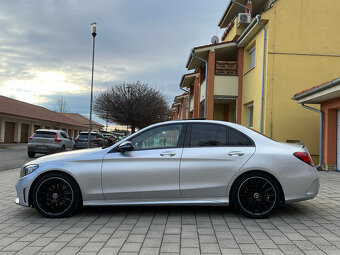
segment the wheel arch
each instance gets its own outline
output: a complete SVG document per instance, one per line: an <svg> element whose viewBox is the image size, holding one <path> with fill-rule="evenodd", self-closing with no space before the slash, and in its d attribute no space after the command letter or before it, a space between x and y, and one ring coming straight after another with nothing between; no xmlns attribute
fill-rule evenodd
<svg viewBox="0 0 340 255"><path fill-rule="evenodd" d="M32 192L33 188L39 179L40 179L46 175L52 173L61 173L65 175L66 175L74 180L80 192L80 200L79 202L81 205L83 200L82 191L77 181L72 175L67 172L60 170L52 170L44 172L37 176L30 186L28 197L28 206L33 206L32 199Z"/></svg>
<svg viewBox="0 0 340 255"><path fill-rule="evenodd" d="M272 174L267 171L261 170L249 170L245 172L244 172L238 176L233 181L232 185L230 186L229 193L229 200L231 205L232 203L232 194L233 188L237 180L250 173L260 173L265 174L269 176L274 179L277 183L280 189L280 195L281 193L280 200L280 201L285 202L285 197L283 189L281 184L279 180Z"/></svg>

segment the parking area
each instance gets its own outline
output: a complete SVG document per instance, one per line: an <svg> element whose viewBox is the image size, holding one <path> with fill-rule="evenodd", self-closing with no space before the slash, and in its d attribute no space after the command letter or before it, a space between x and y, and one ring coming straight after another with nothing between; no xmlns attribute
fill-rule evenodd
<svg viewBox="0 0 340 255"><path fill-rule="evenodd" d="M69 218L53 220L41 217L34 209L17 206L13 202L16 196L14 186L19 176L19 169L0 172L0 254L147 254L280 254L340 254L340 173L330 172L321 172L321 190L315 199L287 206L278 210L276 214L268 219L258 220L252 220L241 216L228 207L182 207L98 207L84 208L74 216Z"/></svg>

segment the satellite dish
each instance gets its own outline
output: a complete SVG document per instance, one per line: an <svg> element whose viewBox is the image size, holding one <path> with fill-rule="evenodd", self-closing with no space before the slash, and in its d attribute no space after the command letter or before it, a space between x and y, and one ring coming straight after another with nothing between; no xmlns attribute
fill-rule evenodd
<svg viewBox="0 0 340 255"><path fill-rule="evenodd" d="M213 36L211 39L211 43L214 44L220 43L219 42L219 38L217 36Z"/></svg>

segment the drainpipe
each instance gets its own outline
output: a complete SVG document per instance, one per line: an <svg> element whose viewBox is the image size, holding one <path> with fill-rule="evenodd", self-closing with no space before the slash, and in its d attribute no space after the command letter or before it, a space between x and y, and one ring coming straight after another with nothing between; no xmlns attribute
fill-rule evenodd
<svg viewBox="0 0 340 255"><path fill-rule="evenodd" d="M204 62L206 67L205 70L205 78L206 82L205 95L204 112L204 118L206 118L207 108L207 90L208 86L207 79L207 74L208 62L206 60L195 55L194 54L194 49L191 50L191 55L192 57L202 61Z"/></svg>
<svg viewBox="0 0 340 255"><path fill-rule="evenodd" d="M256 18L257 24L262 28L263 32L263 50L262 67L262 77L261 94L261 108L260 125L260 132L263 133L263 112L264 94L264 73L265 55L265 50L266 34L266 30L262 23L260 21L260 15L257 15Z"/></svg>
<svg viewBox="0 0 340 255"><path fill-rule="evenodd" d="M320 110L307 106L302 103L302 107L303 107L310 110L320 113L320 135L319 139L320 143L319 148L319 164L316 166L314 166L318 169L321 169L322 164L323 142L323 112Z"/></svg>

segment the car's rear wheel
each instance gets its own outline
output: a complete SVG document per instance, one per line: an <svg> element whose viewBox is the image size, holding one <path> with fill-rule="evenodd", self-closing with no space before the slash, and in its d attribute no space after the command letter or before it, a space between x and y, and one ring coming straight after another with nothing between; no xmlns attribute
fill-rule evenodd
<svg viewBox="0 0 340 255"><path fill-rule="evenodd" d="M271 215L278 207L280 203L280 189L279 185L275 179L265 173L255 172L254 173L250 172L250 173L244 175L237 179L233 186L232 191L232 198L233 204L238 211L244 215L251 218L265 218Z"/></svg>
<svg viewBox="0 0 340 255"><path fill-rule="evenodd" d="M81 199L79 187L78 186L74 179L67 175L59 172L55 172L53 173L49 173L40 178L36 183L33 188L32 193L32 201L33 205L43 216L51 218L56 218L65 217L70 215L74 213L77 209Z"/></svg>
<svg viewBox="0 0 340 255"><path fill-rule="evenodd" d="M31 151L28 151L28 157L33 158L35 156L35 152Z"/></svg>

